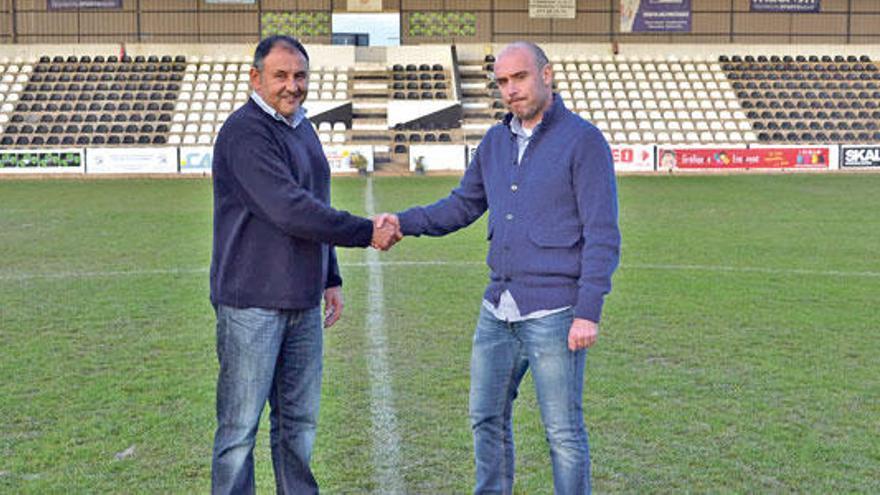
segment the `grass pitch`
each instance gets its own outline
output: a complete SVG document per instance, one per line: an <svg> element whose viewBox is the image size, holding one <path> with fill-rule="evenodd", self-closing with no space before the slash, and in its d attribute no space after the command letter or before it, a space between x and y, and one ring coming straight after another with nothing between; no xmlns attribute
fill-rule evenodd
<svg viewBox="0 0 880 495"><path fill-rule="evenodd" d="M621 177L620 182L623 258L607 303L599 342L588 357L585 403L596 492L880 492L880 338L877 305L880 283L880 175ZM212 310L207 300L207 267L210 259L211 193L209 180L0 181L0 493L205 493L209 486L216 364ZM469 493L473 476L467 401L470 342L486 275L485 218L469 228L444 238L407 239L389 253L380 253L389 381L400 439L398 472L408 493ZM342 321L326 333L323 400L313 467L326 493L384 493L376 471L371 409L370 344L365 326L370 283L363 250L341 249L347 308ZM552 493L549 460L530 380L524 381L516 408L517 494ZM376 211L395 210L441 198L457 182L456 178L374 178ZM364 213L364 179L339 177L333 184L334 206ZM274 490L265 417L256 448L258 487L263 493Z"/></svg>

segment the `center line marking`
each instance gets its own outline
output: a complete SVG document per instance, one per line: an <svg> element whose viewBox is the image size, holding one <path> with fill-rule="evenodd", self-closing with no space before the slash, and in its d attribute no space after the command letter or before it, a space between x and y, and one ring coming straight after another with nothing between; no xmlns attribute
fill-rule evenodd
<svg viewBox="0 0 880 495"><path fill-rule="evenodd" d="M400 472L401 463L400 452L401 442L395 408L390 369L388 362L387 340L384 317L383 271L378 252L368 247L366 254L366 265L368 269L368 287L366 327L368 337L367 358L370 381L370 398L372 418L372 459L377 485L382 494L405 494L404 484ZM368 178L365 193L365 208L369 216L375 215L375 207L372 178Z"/></svg>

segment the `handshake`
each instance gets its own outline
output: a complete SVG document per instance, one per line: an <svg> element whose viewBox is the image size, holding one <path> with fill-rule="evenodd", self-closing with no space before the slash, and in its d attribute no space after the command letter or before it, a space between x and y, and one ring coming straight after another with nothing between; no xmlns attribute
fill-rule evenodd
<svg viewBox="0 0 880 495"><path fill-rule="evenodd" d="M398 217L396 215L388 213L383 213L371 218L373 222L373 233L371 245L374 249L386 251L403 238Z"/></svg>

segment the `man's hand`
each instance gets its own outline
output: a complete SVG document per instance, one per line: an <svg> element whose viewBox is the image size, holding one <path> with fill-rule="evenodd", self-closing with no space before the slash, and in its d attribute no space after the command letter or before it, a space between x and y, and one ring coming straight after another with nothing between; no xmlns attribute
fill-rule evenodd
<svg viewBox="0 0 880 495"><path fill-rule="evenodd" d="M384 213L377 216L372 219L374 224L373 236L371 246L376 249L386 251L404 237L400 231L400 225L398 217L393 214Z"/></svg>
<svg viewBox="0 0 880 495"><path fill-rule="evenodd" d="M338 321L342 314L344 303L343 304L342 287L340 286L328 288L324 291L325 308L324 309L324 327L328 328Z"/></svg>
<svg viewBox="0 0 880 495"><path fill-rule="evenodd" d="M592 321L579 318L575 318L570 328L568 336L568 348L572 351L576 351L581 349L588 348L596 342L598 335L598 324Z"/></svg>

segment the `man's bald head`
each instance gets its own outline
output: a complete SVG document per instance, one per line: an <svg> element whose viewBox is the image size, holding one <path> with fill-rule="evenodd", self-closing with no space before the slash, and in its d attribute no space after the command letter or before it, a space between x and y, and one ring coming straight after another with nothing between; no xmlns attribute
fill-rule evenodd
<svg viewBox="0 0 880 495"><path fill-rule="evenodd" d="M529 53L531 56L536 68L540 71L545 66L549 63L549 61L544 51L535 43L527 41L519 41L508 44L497 54L496 61L507 55L512 51L517 50L523 50Z"/></svg>

